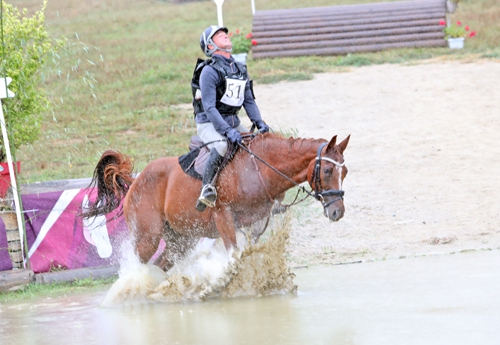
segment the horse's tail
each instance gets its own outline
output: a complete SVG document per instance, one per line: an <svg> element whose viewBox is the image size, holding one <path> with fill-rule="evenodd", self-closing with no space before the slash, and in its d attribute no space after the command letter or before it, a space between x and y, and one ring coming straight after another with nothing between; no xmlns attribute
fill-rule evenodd
<svg viewBox="0 0 500 345"><path fill-rule="evenodd" d="M115 210L119 207L121 202L126 195L135 178L132 176L134 167L130 158L114 150L107 150L102 155L94 171L92 180L88 188L97 187L97 197L94 203L87 208L82 210L80 216L84 218L89 218L107 214ZM115 216L115 217L122 215L122 210Z"/></svg>

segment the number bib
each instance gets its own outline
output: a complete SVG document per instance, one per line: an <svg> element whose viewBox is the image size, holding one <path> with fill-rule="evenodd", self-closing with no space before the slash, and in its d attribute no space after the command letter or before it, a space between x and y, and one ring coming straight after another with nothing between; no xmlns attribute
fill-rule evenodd
<svg viewBox="0 0 500 345"><path fill-rule="evenodd" d="M226 78L226 90L222 98L221 97L221 102L229 106L238 107L242 105L244 101L245 87L247 81L246 79L242 80L238 79Z"/></svg>

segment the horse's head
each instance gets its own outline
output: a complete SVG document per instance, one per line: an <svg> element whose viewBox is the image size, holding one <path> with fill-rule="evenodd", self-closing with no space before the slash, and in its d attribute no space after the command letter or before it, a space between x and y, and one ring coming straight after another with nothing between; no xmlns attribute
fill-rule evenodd
<svg viewBox="0 0 500 345"><path fill-rule="evenodd" d="M343 153L347 146L350 138L349 136L336 146L337 136L334 136L329 143L323 143L318 149L316 159L309 164L308 171L308 181L314 192L314 196L321 202L324 208L324 214L332 221L337 221L343 217L345 210L343 199L342 183L348 171L344 161Z"/></svg>

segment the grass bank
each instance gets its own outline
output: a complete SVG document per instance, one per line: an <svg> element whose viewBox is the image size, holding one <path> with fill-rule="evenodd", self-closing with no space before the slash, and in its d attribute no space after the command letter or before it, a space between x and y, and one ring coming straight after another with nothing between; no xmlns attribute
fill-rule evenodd
<svg viewBox="0 0 500 345"><path fill-rule="evenodd" d="M53 112L45 114L42 137L34 145L20 148L16 157L23 162L22 183L60 179L90 177L97 161L104 150L112 148L133 157L138 171L156 157L186 153L189 138L195 131L191 108L185 105L191 102L189 83L196 59L202 56L198 44L199 35L204 28L217 22L215 5L211 0L178 4L167 1L140 0L107 2L103 1L49 0L46 14L49 31L56 36L64 35L69 38L80 51L79 67L72 70L61 70L60 76L50 75L45 82L56 105ZM478 32L477 37L466 42L466 49L458 51L445 48L425 49L405 49L366 54L355 54L344 56L283 58L249 61L249 69L256 84L309 79L316 73L333 71L345 66L358 66L387 63L404 63L427 59L500 59L500 3L496 0L466 0L461 2L453 19L462 21ZM252 22L250 0L231 0L224 3L224 22L232 30L239 28L249 32ZM304 2L299 0L257 1L257 10L304 7ZM308 0L307 7L368 2L376 2L369 0ZM29 13L40 8L42 0L19 0L12 3L21 8L27 8Z"/></svg>
<svg viewBox="0 0 500 345"><path fill-rule="evenodd" d="M49 297L59 297L66 294L73 294L81 292L98 291L107 289L116 281L116 277L98 280L90 278L80 280L76 280L73 282L65 282L49 284L41 284L31 283L23 286L21 289L9 292L0 292L0 304L13 303L21 301L25 302L33 299Z"/></svg>

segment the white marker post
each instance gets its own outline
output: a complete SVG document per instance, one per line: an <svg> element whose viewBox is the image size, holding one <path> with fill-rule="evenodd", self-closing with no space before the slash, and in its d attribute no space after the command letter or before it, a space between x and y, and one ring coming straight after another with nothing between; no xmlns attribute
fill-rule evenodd
<svg viewBox="0 0 500 345"><path fill-rule="evenodd" d="M10 173L11 186L13 187L14 193L13 192L18 225L19 229L20 237L21 248L23 259L24 257L24 236L23 232L24 224L21 214L20 204L16 181L15 172L12 160L9 141L3 111L1 104L1 99L8 98L12 98L16 95L6 87L11 83L12 79L9 77L5 78L0 78L0 121L7 160ZM26 267L25 259L23 261L23 266Z"/></svg>
<svg viewBox="0 0 500 345"><path fill-rule="evenodd" d="M223 24L222 7L224 0L214 0L215 3L217 7L218 25L218 26L222 27L224 26Z"/></svg>

